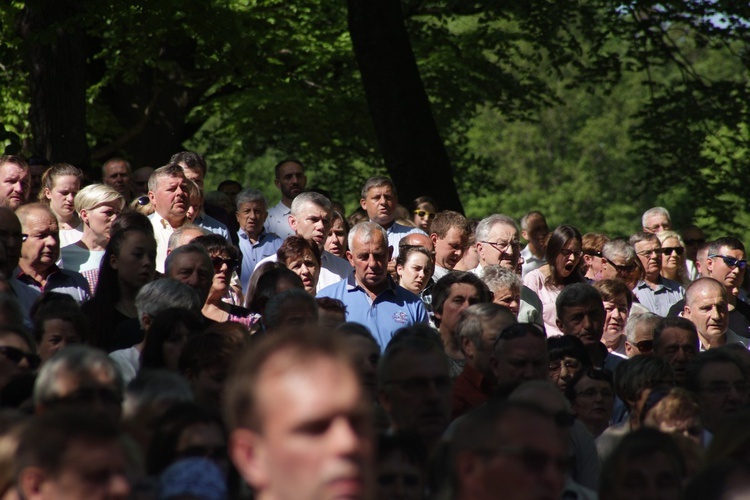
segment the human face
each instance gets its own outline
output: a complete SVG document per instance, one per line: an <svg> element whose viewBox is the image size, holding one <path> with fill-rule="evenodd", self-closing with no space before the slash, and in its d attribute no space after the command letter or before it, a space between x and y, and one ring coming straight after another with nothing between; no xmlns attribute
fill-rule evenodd
<svg viewBox="0 0 750 500"><path fill-rule="evenodd" d="M546 343L543 339L530 334L524 336L504 341L502 346L496 346L492 362L492 369L499 386L514 386L530 380L547 380L549 367L548 360L548 353Z"/></svg>
<svg viewBox="0 0 750 500"><path fill-rule="evenodd" d="M686 250L686 258L695 262L697 255L698 247L702 244L706 242L706 237L702 230L695 228L690 228L683 230L682 235Z"/></svg>
<svg viewBox="0 0 750 500"><path fill-rule="evenodd" d="M658 451L651 455L642 457L637 460L623 463L614 491L614 500L648 500L657 498L661 500L677 500L682 498L682 479L679 471L673 461L669 459L665 453Z"/></svg>
<svg viewBox="0 0 750 500"><path fill-rule="evenodd" d="M691 306L686 305L683 315L695 325L702 343L707 346L709 345L727 331L729 322L728 304L723 290L716 286L704 286L696 296Z"/></svg>
<svg viewBox="0 0 750 500"><path fill-rule="evenodd" d="M19 360L17 358L11 359L12 355L0 352L0 388L4 386L10 378L18 374L32 371L32 366L29 362L29 356L33 356L30 346L24 340L14 333L0 333L0 347L18 350L26 356Z"/></svg>
<svg viewBox="0 0 750 500"><path fill-rule="evenodd" d="M435 438L443 433L450 421L451 405L451 382L445 355L438 351L422 352L405 351L396 355L391 364L390 373L386 374L388 378L380 382L384 388L380 392L380 401L396 430L412 431L428 438Z"/></svg>
<svg viewBox="0 0 750 500"><path fill-rule="evenodd" d="M663 231L667 231L673 229L670 221L665 215L661 214L657 214L651 216L646 219L646 226L643 227L644 232L656 234Z"/></svg>
<svg viewBox="0 0 750 500"><path fill-rule="evenodd" d="M235 261L226 254L211 254L211 260L214 273L212 283L212 290L223 293L225 293L230 284L231 277L237 266L237 261Z"/></svg>
<svg viewBox="0 0 750 500"><path fill-rule="evenodd" d="M61 349L68 345L81 343L82 340L74 325L69 321L55 318L44 321L42 337L38 347L38 353L42 362L46 362L53 355Z"/></svg>
<svg viewBox="0 0 750 500"><path fill-rule="evenodd" d="M203 200L201 194L196 194L189 197L189 203L188 208L186 212L186 218L187 222L193 223L194 221L201 212L203 204Z"/></svg>
<svg viewBox="0 0 750 500"><path fill-rule="evenodd" d="M203 301L205 301L211 287L214 273L213 267L210 262L202 254L195 252L185 253L175 256L169 272L169 277L177 280L187 285L196 290Z"/></svg>
<svg viewBox="0 0 750 500"><path fill-rule="evenodd" d="M117 200L97 205L93 208L81 210L81 217L84 223L84 230L88 229L90 231L99 238L109 241L112 225L115 220L121 211L122 205L120 201Z"/></svg>
<svg viewBox="0 0 750 500"><path fill-rule="evenodd" d="M26 201L29 190L29 171L11 163L5 163L0 166L0 205L14 210Z"/></svg>
<svg viewBox="0 0 750 500"><path fill-rule="evenodd" d="M684 384L686 368L689 361L695 357L699 351L698 339L691 331L675 327L668 327L663 330L658 341L654 346L654 355L663 358L672 366L675 376L676 382L680 385Z"/></svg>
<svg viewBox="0 0 750 500"><path fill-rule="evenodd" d="M165 340L162 346L162 352L165 368L169 370L177 372L179 368L179 358L183 348L188 338L189 332L185 325L178 323L173 330Z"/></svg>
<svg viewBox="0 0 750 500"><path fill-rule="evenodd" d="M520 246L518 234L515 228L506 224L500 223L494 225L490 231L486 241L483 242L477 241L477 249L480 258L480 262L483 266L494 265L498 265L515 271L517 266L520 253Z"/></svg>
<svg viewBox="0 0 750 500"><path fill-rule="evenodd" d="M109 165L105 168L104 183L110 186L124 196L129 195L130 183L130 173L126 163L114 163Z"/></svg>
<svg viewBox="0 0 750 500"><path fill-rule="evenodd" d="M189 195L186 178L183 176L175 176L171 177L163 176L158 179L156 191L149 191L149 198L156 212L166 219L171 219L184 220L189 206Z"/></svg>
<svg viewBox="0 0 750 500"><path fill-rule="evenodd" d="M17 265L21 254L22 242L22 236L23 232L20 222L14 213L7 210L0 210L0 237L4 241L6 262L6 272L11 272Z"/></svg>
<svg viewBox="0 0 750 500"><path fill-rule="evenodd" d="M413 213L413 222L421 229L429 234L430 226L436 215L436 208L430 203L421 203Z"/></svg>
<svg viewBox="0 0 750 500"><path fill-rule="evenodd" d="M610 259L602 258L602 266L601 275L602 279L620 279L624 281L632 288L631 283L637 280L638 270L638 264L633 260L628 260L621 256L617 256Z"/></svg>
<svg viewBox="0 0 750 500"><path fill-rule="evenodd" d="M154 279L156 254L156 243L153 237L139 231L133 231L125 238L117 255L112 255L110 259L110 266L117 271L119 281L132 289L137 290Z"/></svg>
<svg viewBox="0 0 750 500"><path fill-rule="evenodd" d="M428 284L433 273L433 265L431 259L426 255L420 252L412 252L407 259L404 265L397 265L397 273L399 277L399 285L416 294L420 294Z"/></svg>
<svg viewBox="0 0 750 500"><path fill-rule="evenodd" d="M650 279L656 279L661 270L661 246L658 240L646 240L635 243L634 248L641 262L646 275Z"/></svg>
<svg viewBox="0 0 750 500"><path fill-rule="evenodd" d="M471 305L476 304L480 302L480 293L474 285L466 283L456 283L451 286L442 308L441 312L435 311L434 313L435 317L440 320L440 331L455 333L455 328L461 312Z"/></svg>
<svg viewBox="0 0 750 500"><path fill-rule="evenodd" d="M567 278L576 268L581 258L582 253L581 248L581 243L577 239L572 238L565 244L560 252L555 259L555 265L557 274L562 278Z"/></svg>
<svg viewBox="0 0 750 500"><path fill-rule="evenodd" d="M607 425L612 415L613 411L615 398L613 390L609 383L603 380L594 380L585 375L578 381L575 387L576 397L571 407L575 413L577 418L589 428L600 428Z"/></svg>
<svg viewBox="0 0 750 500"><path fill-rule="evenodd" d="M178 439L175 448L176 455L177 459L196 457L200 457L207 458L215 462L226 474L229 470L229 463L227 451L227 442L223 431L217 423L211 422L199 422L188 426L183 430Z"/></svg>
<svg viewBox="0 0 750 500"><path fill-rule="evenodd" d="M627 301L625 297L619 296L621 297L615 297L613 301L603 301L605 311L604 336L610 338L614 338L622 334L626 324L629 312Z"/></svg>
<svg viewBox="0 0 750 500"><path fill-rule="evenodd" d="M188 181L193 181L200 189L202 191L204 187L204 176L202 170L199 168L194 169L186 167L185 164L181 163L185 177Z"/></svg>
<svg viewBox="0 0 750 500"><path fill-rule="evenodd" d="M702 422L699 415L692 416L694 417L678 420L667 420L660 422L658 429L662 432L670 434L671 433L678 433L691 440L697 445L702 446L703 444L703 432L704 430Z"/></svg>
<svg viewBox="0 0 750 500"><path fill-rule="evenodd" d="M63 220L68 220L75 214L74 203L74 199L80 188L80 180L75 176L69 175L58 177L54 184L52 189L46 188L44 193L46 198L50 201L50 207L57 216Z"/></svg>
<svg viewBox="0 0 750 500"><path fill-rule="evenodd" d="M395 211L398 200L390 186L372 187L367 193L366 198L360 200L361 207L366 211L370 220L384 226L388 226L393 222L395 215Z"/></svg>
<svg viewBox="0 0 750 500"><path fill-rule="evenodd" d="M721 420L727 415L738 411L747 404L748 400L747 382L741 371L733 362L714 362L705 366L698 375L698 398L704 423L707 429L715 433Z"/></svg>
<svg viewBox="0 0 750 500"><path fill-rule="evenodd" d="M23 228L23 232L28 235L26 241L22 243L20 264L24 267L44 270L52 266L59 257L59 239L58 224L56 218L45 210L32 210L27 216Z"/></svg>
<svg viewBox="0 0 750 500"><path fill-rule="evenodd" d="M653 335L655 324L651 321L647 320L645 321L640 321L635 329L635 342L626 341L626 354L629 358L638 355L653 355ZM650 349L644 346L644 343L647 343L650 342L652 347Z"/></svg>
<svg viewBox="0 0 750 500"><path fill-rule="evenodd" d="M482 333L479 347L475 346L470 341L466 341L463 347L466 352L471 354L475 369L490 379L494 381L494 374L492 370L492 362L494 346L496 340L504 328L512 324L504 315L499 315L482 322Z"/></svg>
<svg viewBox="0 0 750 500"><path fill-rule="evenodd" d="M582 257L587 268L586 278L594 279L601 279L602 275L604 261L601 255L601 251L596 254L583 254Z"/></svg>
<svg viewBox="0 0 750 500"><path fill-rule="evenodd" d="M593 345L601 341L606 314L603 305L602 301L591 301L589 303L577 306L570 306L564 309L562 317L557 319L557 325L563 333L577 337L587 346Z"/></svg>
<svg viewBox="0 0 750 500"><path fill-rule="evenodd" d="M188 377L197 403L213 407L221 407L222 403L225 384L228 374L229 367L213 365L201 368L200 372L196 374L192 374Z"/></svg>
<svg viewBox="0 0 750 500"><path fill-rule="evenodd" d="M310 252L307 252L299 258L286 261L286 266L301 278L306 291L311 294L315 294L315 293L320 271L320 264Z"/></svg>
<svg viewBox="0 0 750 500"><path fill-rule="evenodd" d="M550 419L526 412L515 411L505 416L501 424L502 442L495 438L486 443L487 448L486 453L472 454L474 458L472 465L464 468L460 473L461 490L466 490L466 497L478 500L489 500L499 498L498 492L502 492L500 497L504 500L555 499L560 497L564 483L565 471L561 464L566 463L569 457L557 426ZM545 460L541 464L536 459Z"/></svg>
<svg viewBox="0 0 750 500"><path fill-rule="evenodd" d="M543 255L546 250L547 239L549 235L549 229L544 219L534 218L531 222L529 229L526 231L522 231L522 235L525 240L527 240L532 249L534 249L534 253Z"/></svg>
<svg viewBox="0 0 750 500"><path fill-rule="evenodd" d="M369 414L356 373L348 366L330 358L318 356L296 366L289 365L288 357L267 362L268 367L261 372L257 385L257 404L261 423L259 432L241 429L233 433L231 444L232 456L239 471L262 495L270 498L303 500L345 498L366 498L372 485L372 447Z"/></svg>
<svg viewBox="0 0 750 500"><path fill-rule="evenodd" d="M290 227L297 235L313 242L322 250L331 228L331 213L321 207L311 203L305 203L299 210L298 214L289 216Z"/></svg>
<svg viewBox="0 0 750 500"><path fill-rule="evenodd" d="M576 358L569 356L565 356L561 359L551 361L548 366L549 367L548 378L552 382L559 388L561 392L565 391L567 386L583 368L583 364Z"/></svg>
<svg viewBox="0 0 750 500"><path fill-rule="evenodd" d="M378 489L377 498L389 499L412 500L422 500L424 497L424 486L423 475L418 465L413 462L402 451L394 451L387 457L378 464Z"/></svg>
<svg viewBox="0 0 750 500"><path fill-rule="evenodd" d="M729 266L720 255L734 258L739 261L745 259L745 255L743 251L738 249L730 249L727 245L720 248L716 257L709 257L705 260L708 271L708 276L713 278L722 283L729 290L737 288L742 284L745 272L745 269L740 267L739 265Z"/></svg>
<svg viewBox="0 0 750 500"><path fill-rule="evenodd" d="M242 203L236 213L236 217L239 224L243 231L252 239L257 239L263 230L263 226L267 218L268 214L266 206L261 200Z"/></svg>
<svg viewBox="0 0 750 500"><path fill-rule="evenodd" d="M25 498L72 500L85 498L94 500L127 499L130 493L130 485L125 473L126 467L125 453L117 440L108 441L77 439L70 443L62 458L62 466L59 472L45 476L38 490L34 492L26 492Z"/></svg>
<svg viewBox="0 0 750 500"><path fill-rule="evenodd" d="M493 291L493 303L509 308L517 317L519 311L520 303L520 288L499 288Z"/></svg>
<svg viewBox="0 0 750 500"><path fill-rule="evenodd" d="M294 162L287 162L280 167L278 176L274 182L276 186L281 192L283 198L291 201L306 188L307 179L302 166Z"/></svg>
<svg viewBox="0 0 750 500"><path fill-rule="evenodd" d="M443 238L439 238L437 234L433 233L432 237L434 244L436 265L447 269L452 270L461 259L468 243L468 234L460 229L452 226Z"/></svg>
<svg viewBox="0 0 750 500"><path fill-rule="evenodd" d="M380 232L374 232L369 235L365 234L361 234L353 240L352 247L347 253L347 257L350 263L354 268L357 281L367 289L373 292L378 292L387 285L387 266L390 259L391 252L383 236Z"/></svg>
<svg viewBox="0 0 750 500"><path fill-rule="evenodd" d="M236 196L240 193L241 189L239 186L232 184L227 184L222 186L219 190L228 196L232 205L235 206L236 204Z"/></svg>
<svg viewBox="0 0 750 500"><path fill-rule="evenodd" d="M349 347L350 351L360 373L362 383L371 401L377 401L377 365L381 355L379 346L374 341L358 335L348 335L345 339Z"/></svg>
<svg viewBox="0 0 750 500"><path fill-rule="evenodd" d="M340 218L336 218L333 222L327 238L324 245L324 249L332 254L345 259L347 243L347 233L343 222Z"/></svg>
<svg viewBox="0 0 750 500"><path fill-rule="evenodd" d="M684 264L684 247L682 246L677 238L667 238L662 244L662 268L666 271L677 272ZM680 254L677 252L683 252Z"/></svg>

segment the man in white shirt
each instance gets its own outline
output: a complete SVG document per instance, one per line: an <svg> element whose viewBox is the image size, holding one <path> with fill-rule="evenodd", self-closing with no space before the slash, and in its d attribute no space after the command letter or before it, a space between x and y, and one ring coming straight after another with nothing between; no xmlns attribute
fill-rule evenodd
<svg viewBox="0 0 750 500"><path fill-rule="evenodd" d="M275 173L274 185L281 191L281 199L278 204L268 210L268 216L264 225L266 232L276 234L283 239L294 234L294 231L289 227L288 219L291 214L292 203L296 196L305 190L307 183L304 166L301 162L295 159L286 159L281 161L274 167Z"/></svg>
<svg viewBox="0 0 750 500"><path fill-rule="evenodd" d="M187 211L189 204L189 197L186 178L180 165L176 164L170 164L156 169L149 180L149 198L156 211L149 218L152 224L157 245L156 270L164 274L164 264L166 259L169 237L174 230L185 223Z"/></svg>

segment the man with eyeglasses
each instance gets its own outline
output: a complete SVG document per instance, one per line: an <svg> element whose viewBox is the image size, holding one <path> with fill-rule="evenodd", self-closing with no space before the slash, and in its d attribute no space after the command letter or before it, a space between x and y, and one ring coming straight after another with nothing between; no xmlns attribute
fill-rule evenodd
<svg viewBox="0 0 750 500"><path fill-rule="evenodd" d="M722 283L712 278L700 278L689 285L685 297L685 307L682 315L694 324L698 333L701 345L701 351L722 346L729 343L741 343L747 347L749 340L738 335L729 328L729 295Z"/></svg>
<svg viewBox="0 0 750 500"><path fill-rule="evenodd" d="M523 260L522 271L522 278L528 273L546 264L546 259L545 255L549 230L545 217L540 211L531 211L524 215L520 220L521 230L521 236L528 242L521 252Z"/></svg>
<svg viewBox="0 0 750 500"><path fill-rule="evenodd" d="M654 343L654 330L656 326L663 318L651 313L646 312L628 319L625 329L626 336L625 347L626 357L631 358L637 355L652 355Z"/></svg>
<svg viewBox="0 0 750 500"><path fill-rule="evenodd" d="M733 237L723 237L710 242L706 262L706 275L722 283L728 292L729 320L729 328L742 337L750 337L750 306L740 298L742 284L746 271L747 264L745 248L741 241Z"/></svg>
<svg viewBox="0 0 750 500"><path fill-rule="evenodd" d="M748 376L746 368L736 354L726 349L713 349L697 355L687 366L685 385L687 389L695 394L700 406L703 423L707 430L714 434L720 427L722 420L727 416L740 410L748 405Z"/></svg>
<svg viewBox="0 0 750 500"><path fill-rule="evenodd" d="M644 212L642 219L642 228L644 232L655 234L672 229L672 225L669 212L663 207L654 207Z"/></svg>
<svg viewBox="0 0 750 500"><path fill-rule="evenodd" d="M484 267L492 265L499 265L517 273L520 256L519 229L513 218L503 214L493 214L480 221L475 231L477 252L479 257L479 266L469 271L482 277ZM519 322L542 322L542 304L537 294L527 286L522 286L521 291L518 318Z"/></svg>
<svg viewBox="0 0 750 500"><path fill-rule="evenodd" d="M625 282L632 291L638 283L640 273L640 264L634 249L624 238L618 238L605 242L602 248L602 264L601 279L619 279Z"/></svg>
<svg viewBox="0 0 750 500"><path fill-rule="evenodd" d="M660 241L654 233L641 232L631 236L629 240L641 262L643 270L643 275L633 291L641 304L651 312L663 317L668 315L670 308L676 303L682 299L686 290L677 282L664 278L660 275L662 263L662 251Z"/></svg>

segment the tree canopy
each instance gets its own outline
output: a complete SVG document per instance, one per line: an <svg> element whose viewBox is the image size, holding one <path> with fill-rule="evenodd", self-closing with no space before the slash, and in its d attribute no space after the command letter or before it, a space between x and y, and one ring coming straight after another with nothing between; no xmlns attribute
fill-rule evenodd
<svg viewBox="0 0 750 500"><path fill-rule="evenodd" d="M517 217L531 209L542 209L553 223L571 222L586 230L625 235L637 229L641 211L657 204L669 208L678 227L694 221L714 234L750 235L748 101L750 5L741 1L617 2L598 0L587 2L390 0L391 24L370 22L370 34L352 16L368 6L364 0L322 3L316 0L94 1L13 0L0 6L0 140L7 151L49 155L52 161L73 161L91 168L112 155L124 155L136 166L164 164L174 152L188 148L203 152L210 163L209 187L228 177L274 194L270 164L284 156L297 156L307 164L311 181L353 209L363 180L373 174L404 173L399 188L410 195L436 186L446 175L434 175L437 161L452 174L461 204L470 217L501 211ZM366 64L379 34L385 40L404 34L391 56L406 63L368 72ZM416 113L414 99L399 94L410 58L418 71L411 73L411 84L421 84L429 106ZM398 111L413 121L400 132Z"/></svg>

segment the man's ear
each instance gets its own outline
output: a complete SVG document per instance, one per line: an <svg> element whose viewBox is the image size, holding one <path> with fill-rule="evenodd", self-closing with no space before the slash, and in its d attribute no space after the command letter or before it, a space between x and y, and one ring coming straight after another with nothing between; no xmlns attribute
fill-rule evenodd
<svg viewBox="0 0 750 500"><path fill-rule="evenodd" d="M684 307L682 314L682 317L692 321L690 315L690 307L686 304Z"/></svg>
<svg viewBox="0 0 750 500"><path fill-rule="evenodd" d="M42 487L45 481L45 475L42 469L38 467L25 467L20 473L18 477L18 482L17 486L21 497L25 500L33 500L42 498Z"/></svg>
<svg viewBox="0 0 750 500"><path fill-rule="evenodd" d="M557 328L561 331L563 331L563 325L562 321L558 318L556 318L556 322Z"/></svg>
<svg viewBox="0 0 750 500"><path fill-rule="evenodd" d="M141 319L141 323L143 327L144 331L148 331L150 329L153 319L150 315L146 314L144 314Z"/></svg>
<svg viewBox="0 0 750 500"><path fill-rule="evenodd" d="M297 229L297 221L295 216L290 214L288 217L288 223L291 229L296 233Z"/></svg>
<svg viewBox="0 0 750 500"><path fill-rule="evenodd" d="M464 353L467 358L469 357L473 358L475 354L476 350L474 345L472 341L466 337L461 338L461 343L460 347L462 352Z"/></svg>
<svg viewBox="0 0 750 500"><path fill-rule="evenodd" d="M438 238L438 237L437 233L431 233L430 236L429 236L434 246L436 245Z"/></svg>
<svg viewBox="0 0 750 500"><path fill-rule="evenodd" d="M625 349L626 355L628 358L632 357L635 353L633 352L633 348L632 344L628 341L626 339L625 344Z"/></svg>
<svg viewBox="0 0 750 500"><path fill-rule="evenodd" d="M531 241L529 239L528 232L524 230L522 230L521 233L522 238L527 241Z"/></svg>
<svg viewBox="0 0 750 500"><path fill-rule="evenodd" d="M362 209L366 211L366 200L365 198L361 198L360 201L360 205Z"/></svg>
<svg viewBox="0 0 750 500"><path fill-rule="evenodd" d="M353 268L354 266L354 260L352 252L349 250L348 249L345 253L345 255L348 261Z"/></svg>
<svg viewBox="0 0 750 500"><path fill-rule="evenodd" d="M155 205L154 204L155 195L153 191L149 191L148 194L148 195L151 205Z"/></svg>
<svg viewBox="0 0 750 500"><path fill-rule="evenodd" d="M710 277L712 275L714 259L712 258L707 258L705 262L706 262L706 267L707 275Z"/></svg>
<svg viewBox="0 0 750 500"><path fill-rule="evenodd" d="M457 455L455 459L455 469L458 482L462 486L478 485L483 482L481 476L485 469L483 460L473 452L466 450Z"/></svg>
<svg viewBox="0 0 750 500"><path fill-rule="evenodd" d="M229 455L238 472L256 491L263 491L268 487L269 479L267 464L267 451L262 436L255 432L248 429L240 428L232 432L229 438Z"/></svg>

